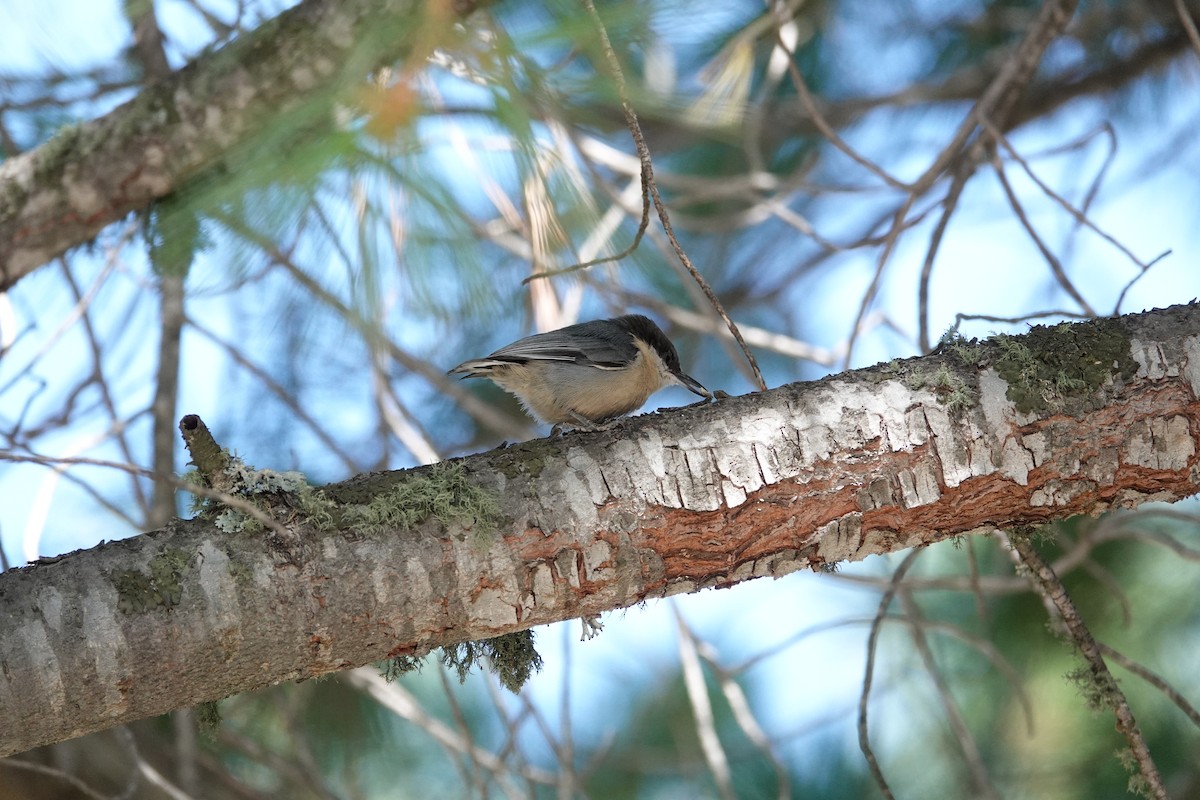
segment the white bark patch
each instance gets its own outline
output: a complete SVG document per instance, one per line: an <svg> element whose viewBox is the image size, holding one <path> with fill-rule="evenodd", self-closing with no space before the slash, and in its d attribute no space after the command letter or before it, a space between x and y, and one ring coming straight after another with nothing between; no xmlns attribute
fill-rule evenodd
<svg viewBox="0 0 1200 800"><path fill-rule="evenodd" d="M940 499L941 494L937 476L931 464L923 461L913 470L903 470L898 473L897 477L900 483L902 503L905 508L913 508L934 503Z"/></svg>
<svg viewBox="0 0 1200 800"><path fill-rule="evenodd" d="M306 65L302 65L295 68L291 71L291 77L293 86L300 92L304 92L319 84L320 79L316 73Z"/></svg>
<svg viewBox="0 0 1200 800"><path fill-rule="evenodd" d="M138 178L140 184L153 194L161 196L170 192L173 187L172 179L165 170L167 159L164 149L157 145L149 145L143 150L142 159L144 168Z"/></svg>
<svg viewBox="0 0 1200 800"><path fill-rule="evenodd" d="M559 604L553 574L553 569L548 563L539 563L535 568L531 579L532 593L532 604L544 609L555 609ZM523 603L525 607L529 608L529 604Z"/></svg>
<svg viewBox="0 0 1200 800"><path fill-rule="evenodd" d="M66 199L71 208L82 217L91 217L106 206L107 199L90 180L76 180L78 170L69 164L63 171L62 185L66 195Z"/></svg>
<svg viewBox="0 0 1200 800"><path fill-rule="evenodd" d="M583 551L583 564L582 569L584 578L590 581L606 581L613 577L612 549L608 543L602 540L596 540Z"/></svg>
<svg viewBox="0 0 1200 800"><path fill-rule="evenodd" d="M34 159L28 158L22 159L10 158L0 163L0 184L9 185L19 190L23 193L27 193L34 186L35 180Z"/></svg>
<svg viewBox="0 0 1200 800"><path fill-rule="evenodd" d="M25 213L31 215L44 216L59 206L59 199L56 191L46 190L32 194L26 202L25 209Z"/></svg>
<svg viewBox="0 0 1200 800"><path fill-rule="evenodd" d="M775 408L768 405L754 416L741 420L740 428L736 434L736 441L751 444L771 442L777 442L783 438L783 432L791 430L793 426L792 422Z"/></svg>
<svg viewBox="0 0 1200 800"><path fill-rule="evenodd" d="M1031 461L1031 467L1036 468L1045 464L1054 455L1049 448L1045 432L1037 431L1022 437L1021 442Z"/></svg>
<svg viewBox="0 0 1200 800"><path fill-rule="evenodd" d="M918 405L909 409L904 413L903 423L910 446L918 447L927 443L931 434L924 411L923 406ZM909 449L898 447L896 449Z"/></svg>
<svg viewBox="0 0 1200 800"><path fill-rule="evenodd" d="M1048 481L1041 487L1037 489L1031 494L1030 503L1031 507L1060 506L1066 506L1080 495L1094 490L1097 486L1090 480L1062 480L1054 479Z"/></svg>
<svg viewBox="0 0 1200 800"><path fill-rule="evenodd" d="M321 19L321 31L324 37L336 50L343 51L348 50L355 45L354 25L355 21L350 15L341 13L333 13ZM332 7L336 9L336 5Z"/></svg>
<svg viewBox="0 0 1200 800"><path fill-rule="evenodd" d="M932 443L941 465L943 481L948 488L955 488L973 475L969 454L963 446L957 427L950 418L949 413L932 398L924 405L925 415L932 437Z"/></svg>
<svg viewBox="0 0 1200 800"><path fill-rule="evenodd" d="M240 612L235 581L230 573L230 560L225 552L206 539L199 548L199 558L192 563L198 563L198 585L204 596L204 607L206 620L211 627L215 629L226 627L239 616Z"/></svg>
<svg viewBox="0 0 1200 800"><path fill-rule="evenodd" d="M601 474L612 498L624 498L647 492L647 487L637 487L630 470L638 470L643 461L639 447L633 440L622 439L614 442L608 447L609 467Z"/></svg>
<svg viewBox="0 0 1200 800"><path fill-rule="evenodd" d="M402 594L417 600L424 600L433 596L433 590L428 570L420 558L414 556L405 560L401 571L401 580L405 588L401 590ZM389 597L396 590L386 589Z"/></svg>
<svg viewBox="0 0 1200 800"><path fill-rule="evenodd" d="M1168 420L1160 419L1137 422L1132 426L1124 447L1124 461L1129 464L1155 469L1176 471L1184 469L1195 453L1195 444L1190 432L1189 422L1185 417L1175 416Z"/></svg>
<svg viewBox="0 0 1200 800"><path fill-rule="evenodd" d="M1132 358L1139 364L1139 374L1152 380L1156 381L1168 376L1172 376L1176 373L1166 357L1159 342L1146 342L1132 338L1130 345Z"/></svg>
<svg viewBox="0 0 1200 800"><path fill-rule="evenodd" d="M577 551L573 549L565 549L558 552L553 561L553 574L557 576L560 585L563 581L570 589L575 590L580 588L579 573L577 567Z"/></svg>
<svg viewBox="0 0 1200 800"><path fill-rule="evenodd" d="M114 718L125 710L128 698L118 690L118 684L123 675L128 675L128 665L122 656L128 656L126 642L115 615L119 613L115 610L110 592L91 591L83 599L83 629L88 640L86 650L95 665L98 684L104 695L104 706L108 714Z"/></svg>
<svg viewBox="0 0 1200 800"><path fill-rule="evenodd" d="M735 432L730 430L728 420L722 417L718 417L701 426L694 426L680 436L678 442L678 447L682 450L709 450L720 446L726 442L737 438ZM659 435L651 430L646 436L652 435L657 439Z"/></svg>
<svg viewBox="0 0 1200 800"><path fill-rule="evenodd" d="M373 566L370 572L370 579L373 599L375 604L380 607L386 607L391 604L393 595L400 578L398 573L391 564L384 560L376 558L371 558Z"/></svg>
<svg viewBox="0 0 1200 800"><path fill-rule="evenodd" d="M481 573L490 576L490 585L483 588L470 601L469 616L481 618L487 626L511 625L518 621L517 607L520 603L520 589L513 568L511 553L502 540L497 539L482 557L478 550L469 544L461 543L454 547L455 568L458 575L478 574L480 558L488 564ZM574 558L574 551L562 551L569 554Z"/></svg>
<svg viewBox="0 0 1200 800"><path fill-rule="evenodd" d="M61 633L62 598L60 593L55 587L47 586L37 592L35 603L46 625L56 633Z"/></svg>
<svg viewBox="0 0 1200 800"><path fill-rule="evenodd" d="M658 482L661 498L661 504L669 508L688 509L710 508L715 509L720 507L721 502L717 494L719 482L713 460L715 454L711 451L699 451L690 453L677 453L678 464L675 468L676 472Z"/></svg>
<svg viewBox="0 0 1200 800"><path fill-rule="evenodd" d="M923 444L926 438L927 432L923 423L914 424L916 421L910 411L913 400L913 393L899 381L890 380L881 383L871 395L879 400L880 429L885 447L894 452L910 452L913 446Z"/></svg>
<svg viewBox="0 0 1200 800"><path fill-rule="evenodd" d="M697 588L695 582L688 580L680 580L669 585L657 596L664 597L668 597L681 594L693 593ZM653 595L646 595L649 597L655 596Z"/></svg>
<svg viewBox="0 0 1200 800"><path fill-rule="evenodd" d="M835 443L834 431L841 431L847 425L842 418L848 394L853 394L854 388L842 382L833 382L804 395L794 413L794 419L800 422L800 427L796 428L798 436L797 445L803 456L804 467L810 467L815 462L829 459L832 454L840 449L841 445Z"/></svg>
<svg viewBox="0 0 1200 800"><path fill-rule="evenodd" d="M233 84L233 95L230 107L239 110L244 110L250 106L257 100L259 89L244 69L236 69Z"/></svg>
<svg viewBox="0 0 1200 800"><path fill-rule="evenodd" d="M986 428L1001 437L999 453L993 455L992 462L999 470L1001 474L1022 486L1028 485L1028 474L1035 466L1034 459L1025 442L1019 442L1011 432L1019 422L1015 408L1006 396L1008 385L994 369L989 368L980 373L980 408L984 416Z"/></svg>
<svg viewBox="0 0 1200 800"><path fill-rule="evenodd" d="M641 461L645 463L646 467L655 478L661 479L667 475L665 459L665 452L661 435L656 430L648 430L636 441L641 457Z"/></svg>
<svg viewBox="0 0 1200 800"><path fill-rule="evenodd" d="M48 704L45 713L64 714L66 702L60 664L42 623L28 622L16 628L13 634L22 644L20 651L25 658L5 664L6 670L24 675L26 679L21 681L22 689L30 695L45 699ZM11 708L16 704L12 698L0 697L3 702L0 707ZM14 681L0 681L0 686L11 687Z"/></svg>
<svg viewBox="0 0 1200 800"><path fill-rule="evenodd" d="M222 147L229 147L236 143L240 138L239 132L226 122L225 109L214 105L208 105L203 110L203 137L209 141L215 142Z"/></svg>
<svg viewBox="0 0 1200 800"><path fill-rule="evenodd" d="M593 505L599 505L605 502L609 496L609 491L598 463L588 452L581 448L571 448L567 454L567 464L572 469L588 493Z"/></svg>
<svg viewBox="0 0 1200 800"><path fill-rule="evenodd" d="M964 439L969 470L972 477L980 477L990 475L996 472L996 463L998 459L995 452L995 440L991 433L980 428L978 424L979 420L979 415L971 415L961 421L962 431L959 437Z"/></svg>
<svg viewBox="0 0 1200 800"><path fill-rule="evenodd" d="M853 513L830 522L818 529L816 535L818 556L826 563L835 563L852 558L860 549L861 524L862 514Z"/></svg>
<svg viewBox="0 0 1200 800"><path fill-rule="evenodd" d="M489 588L483 590L471 601L469 613L472 620L482 626L499 629L511 626L518 622L517 615L512 603L507 599L512 596L500 590Z"/></svg>
<svg viewBox="0 0 1200 800"><path fill-rule="evenodd" d="M764 485L773 485L781 480L775 452L769 445L752 444L752 454L761 480Z"/></svg>
<svg viewBox="0 0 1200 800"><path fill-rule="evenodd" d="M1181 359L1182 363L1181 374L1187 379L1194 397L1200 398L1200 337L1189 337L1185 340L1184 349L1184 354Z"/></svg>
<svg viewBox="0 0 1200 800"><path fill-rule="evenodd" d="M563 470L559 482L559 494L565 500L566 524L553 526L571 529L577 527L589 530L594 528L598 522L598 515L587 480L576 471L568 468Z"/></svg>
<svg viewBox="0 0 1200 800"><path fill-rule="evenodd" d="M713 451L707 450L684 450L683 458L687 480L679 483L676 487L678 494L678 507L685 508L696 511L714 511L720 508L723 498L719 490Z"/></svg>
<svg viewBox="0 0 1200 800"><path fill-rule="evenodd" d="M741 582L755 576L755 562L744 562L736 567L726 575L726 579L735 582Z"/></svg>
<svg viewBox="0 0 1200 800"><path fill-rule="evenodd" d="M1082 466L1081 475L1101 485L1109 485L1113 483L1120 464L1120 460L1118 454L1115 450L1106 448L1093 456Z"/></svg>
<svg viewBox="0 0 1200 800"><path fill-rule="evenodd" d="M735 443L720 449L716 454L716 466L721 479L721 490L726 506L732 508L740 505L746 501L748 494L761 488L762 484L752 446L742 443Z"/></svg>
<svg viewBox="0 0 1200 800"><path fill-rule="evenodd" d="M764 577L769 576L777 579L807 567L807 562L799 558L798 551L789 549L781 551L755 561L753 573L755 577Z"/></svg>

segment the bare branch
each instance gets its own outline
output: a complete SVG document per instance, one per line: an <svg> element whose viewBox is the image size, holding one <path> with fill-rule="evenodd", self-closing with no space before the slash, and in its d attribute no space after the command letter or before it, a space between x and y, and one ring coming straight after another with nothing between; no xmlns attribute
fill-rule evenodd
<svg viewBox="0 0 1200 800"><path fill-rule="evenodd" d="M1026 534L1010 537L1011 545L1029 570L1031 583L1046 603L1054 608L1088 666L1090 683L1086 690L1089 694L1094 693L1104 705L1111 707L1117 720L1117 728L1125 736L1146 786L1156 799L1167 800L1167 792L1124 694L1108 669L1099 646L1081 617L1058 577L1042 559Z"/></svg>
<svg viewBox="0 0 1200 800"><path fill-rule="evenodd" d="M733 800L735 796L728 759L716 731L713 712L694 636L680 614L677 606L672 605L678 637L678 645L684 682L696 725L695 729L705 761L716 785L719 796L725 800Z"/></svg>

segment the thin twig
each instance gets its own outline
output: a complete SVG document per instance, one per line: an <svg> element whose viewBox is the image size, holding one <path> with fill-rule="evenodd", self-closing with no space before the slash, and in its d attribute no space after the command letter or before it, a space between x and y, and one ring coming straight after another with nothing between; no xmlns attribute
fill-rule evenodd
<svg viewBox="0 0 1200 800"><path fill-rule="evenodd" d="M870 283L864 292L854 319L843 360L843 369L849 369L854 348L858 338L860 329L872 305L882 283L883 274L902 232L907 231L907 215L916 202L918 196L915 191L904 199L899 208L892 216L892 221L884 238L882 250L876 260L875 270Z"/></svg>
<svg viewBox="0 0 1200 800"><path fill-rule="evenodd" d="M901 587L899 594L909 626L915 648L927 673L933 682L948 722L969 769L977 796L999 799L999 795L992 784L976 741L952 696L950 688L936 662L924 631L924 618L911 590Z"/></svg>
<svg viewBox="0 0 1200 800"><path fill-rule="evenodd" d="M1089 218L1085 211L1077 208L1064 197L1056 192L1038 176L1026 159L1022 157L1004 134L987 119L981 119L981 124L989 134L1009 155L1022 169L1029 178L1049 197L1069 214L1076 222L1092 231L1121 252L1143 271L1155 262L1161 259L1163 255L1158 256L1150 262L1144 262L1117 239L1103 230Z"/></svg>
<svg viewBox="0 0 1200 800"><path fill-rule="evenodd" d="M177 514L175 488L167 478L175 473L174 459L176 451L175 431L180 369L181 339L184 322L184 302L185 280L181 275L162 275L158 281L160 337L154 399L151 406L153 421L153 470L156 475L147 521L148 528L159 528Z"/></svg>
<svg viewBox="0 0 1200 800"><path fill-rule="evenodd" d="M1126 296L1130 289L1147 274L1149 268L1153 266L1174 252L1168 249L1151 261L1147 263L1146 269L1140 272L1131 279L1122 289L1114 305L1112 316L1119 316Z"/></svg>
<svg viewBox="0 0 1200 800"><path fill-rule="evenodd" d="M973 543L974 539L969 539L965 545L968 569L968 578L971 593L975 602L976 613L986 630L990 625L990 618L982 589L979 585L980 573L978 560Z"/></svg>
<svg viewBox="0 0 1200 800"><path fill-rule="evenodd" d="M535 708L530 704L521 706L518 712L513 714L509 706L512 696L510 692L502 689L493 664L488 658L488 668L485 673L483 683L485 688L504 729L505 737L503 747L497 750L497 755L507 765L511 761L510 770L517 774L525 774L528 765L522 751L521 741L522 727L529 719L533 719L540 729L544 736L549 736L548 741L554 742L552 734L548 734L549 727L544 720L538 718ZM526 781L531 790L526 792L526 796L537 795L527 775ZM481 800L490 800L486 795L481 795Z"/></svg>
<svg viewBox="0 0 1200 800"><path fill-rule="evenodd" d="M522 796L508 776L509 770L504 762L494 754L465 738L443 722L431 716L420 704L417 698L397 683L389 683L371 668L360 668L344 673L344 679L353 686L369 695L390 712L417 725L449 753L462 753L495 776L505 794L514 797ZM523 776L541 785L554 786L557 778L551 773L533 766L526 766L520 771Z"/></svg>
<svg viewBox="0 0 1200 800"><path fill-rule="evenodd" d="M740 323L738 327L742 330L747 342L758 348L783 355L796 360L807 360L823 366L831 366L839 355L842 344L830 349L808 343L799 339L763 328ZM717 319L639 293L617 288L615 292L618 298L625 299L647 307L660 314L673 324L691 331L731 340L732 336Z"/></svg>
<svg viewBox="0 0 1200 800"><path fill-rule="evenodd" d="M133 735L126 726L120 726L115 729L116 735L134 762L136 770L135 775L145 778L149 783L157 788L171 800L192 800L192 796L178 788L149 763L140 753ZM132 787L136 789L137 783L131 783Z"/></svg>
<svg viewBox="0 0 1200 800"><path fill-rule="evenodd" d="M1027 30L1026 34L958 127L951 139L921 176L911 183L909 193L893 216L883 249L878 257L873 279L860 304L852 329L844 364L848 369L857 339L857 330L875 299L887 264L898 243L900 232L906 228L908 214L919 198L929 191L947 170L967 159L962 167L968 178L983 155L984 145L976 135L979 119L990 119L1002 130L1010 123L1016 102L1032 77L1045 50L1066 26L1074 13L1078 0L1046 0Z"/></svg>
<svg viewBox="0 0 1200 800"><path fill-rule="evenodd" d="M957 330L963 321L979 321L1011 324L1015 325L1025 323L1035 319L1058 317L1070 319L1087 319L1086 315L1062 309L1054 309L1032 312L1016 317L1001 317L992 315L956 313L953 330Z"/></svg>
<svg viewBox="0 0 1200 800"><path fill-rule="evenodd" d="M78 778L63 771L55 768L18 758L8 758L0 759L0 765L8 767L27 771L61 780L69 785L83 796L92 800L111 800L111 797L94 790Z"/></svg>
<svg viewBox="0 0 1200 800"><path fill-rule="evenodd" d="M1187 9L1183 0L1174 0L1174 6L1191 44L1197 55L1200 56L1200 34L1195 23Z"/></svg>
<svg viewBox="0 0 1200 800"><path fill-rule="evenodd" d="M558 701L559 711L558 730L560 738L560 746L556 752L559 759L561 778L559 785L559 797L563 800L570 800L577 790L585 786L575 768L576 753L573 732L573 725L570 711L572 698L571 684L573 643L568 626L562 625L561 630L562 649L560 667L562 676Z"/></svg>
<svg viewBox="0 0 1200 800"><path fill-rule="evenodd" d="M85 336L91 356L92 366L92 379L99 393L102 404L109 417L114 433L114 440L122 455L131 463L134 459L131 446L126 435L125 428L118 424L120 419L111 387L104 371L104 353L92 321L92 304L86 300L65 257L59 257L57 261L61 268L62 275L71 291L80 309L79 321ZM143 514L148 515L149 503L140 481L132 480L130 483L138 508ZM109 258L115 263L117 256L115 252Z"/></svg>
<svg viewBox="0 0 1200 800"><path fill-rule="evenodd" d="M462 742L469 746L461 750L446 749L447 756L454 762L464 786L469 786L481 797L485 796L486 788L483 778L486 768L476 757L473 734L455 694L446 669L438 665L436 671L442 693L445 698Z"/></svg>
<svg viewBox="0 0 1200 800"><path fill-rule="evenodd" d="M1008 179L1000 158L993 153L991 161L997 177L1016 217L1046 261L1057 282L1080 307L1083 314L1089 317L1095 316L1095 311L1068 277L1062 264L1034 228Z"/></svg>
<svg viewBox="0 0 1200 800"><path fill-rule="evenodd" d="M224 350L226 355L264 385L301 423L306 424L328 452L336 456L350 473L362 472L362 467L339 444L308 412L302 403L298 402L296 392L288 389L275 380L267 371L247 357L238 346L223 339L197 319L188 316L187 322L191 329Z"/></svg>
<svg viewBox="0 0 1200 800"><path fill-rule="evenodd" d="M804 111L817 129L826 139L845 155L866 169L892 188L908 192L913 190L912 186L894 177L880 166L864 156L845 142L820 111L795 61L795 53L788 48L781 31L777 31L777 46L785 50L789 56L787 67L794 87Z"/></svg>
<svg viewBox="0 0 1200 800"><path fill-rule="evenodd" d="M277 521L252 503L236 496L185 481L175 476L169 476L169 479L177 488L205 498L214 500L244 513L282 536L290 536L289 532ZM82 465L104 467L120 470L132 475L150 478L155 477L154 471L126 463L83 457L59 458L30 453L16 453L0 450L0 460L24 463L35 463L50 467L56 467L66 465Z"/></svg>
<svg viewBox="0 0 1200 800"><path fill-rule="evenodd" d="M533 429L531 425L504 414L463 388L458 382L446 376L442 370L404 350L389 337L381 342L391 358L410 371L424 378L442 393L451 397L469 414L479 422L498 433L524 439L532 435ZM232 215L214 209L211 216L232 232L261 248L274 265L280 267L319 301L325 304L359 332L365 340L378 332L365 317L322 286L269 237L254 230Z"/></svg>
<svg viewBox="0 0 1200 800"><path fill-rule="evenodd" d="M859 701L857 729L860 748L866 760L873 779L883 796L889 800L894 800L894 795L880 767L869 740L868 708L879 635L888 608L906 574L923 551L921 547L911 551L897 568L891 577L889 585L881 597L877 612L873 620L867 643L867 658L862 690Z"/></svg>
<svg viewBox="0 0 1200 800"><path fill-rule="evenodd" d="M725 800L733 800L736 796L733 787L729 762L716 730L714 715L694 637L680 613L676 604L672 604L678 635L678 645L684 682L696 725L695 729L705 761L716 785L719 796Z"/></svg>
<svg viewBox="0 0 1200 800"><path fill-rule="evenodd" d="M1157 800L1166 800L1167 794L1160 775L1126 698L1105 663L1101 649L1083 620L1059 578L1041 557L1028 536L1017 535L1008 538L1012 547L1029 571L1032 585L1047 605L1053 606L1089 668L1090 689L1100 694L1113 711L1117 721L1117 727L1127 741L1146 787Z"/></svg>
<svg viewBox="0 0 1200 800"><path fill-rule="evenodd" d="M654 181L649 149L645 141L635 112L630 101L622 69L609 39L607 30L592 0L582 0L599 34L601 47L616 86L625 118L643 167L645 181L661 224L677 257L703 292L714 309L726 323L749 363L760 391L765 391L767 387L755 358L718 297L690 260L672 229L670 218Z"/></svg>
<svg viewBox="0 0 1200 800"><path fill-rule="evenodd" d="M776 754L770 738L763 729L751 710L749 701L744 691L735 678L741 672L723 667L718 661L714 648L707 642L697 641L697 654L709 664L728 703L735 720L750 741L765 754L775 773L777 788L777 797L784 800L792 796L788 771Z"/></svg>
<svg viewBox="0 0 1200 800"><path fill-rule="evenodd" d="M27 561L37 559L39 546L50 513L53 507L59 480L64 479L74 483L96 502L116 514L133 530L141 530L144 525L144 519L134 517L105 497L89 482L69 472L66 466L58 466L44 476L31 499L21 539L23 554ZM68 458L87 451L103 443L116 433L108 429L62 445L64 457ZM12 452L29 452L28 445L23 442L12 442L8 450ZM118 420L116 425L124 427L140 415L130 420Z"/></svg>
<svg viewBox="0 0 1200 800"><path fill-rule="evenodd" d="M932 346L929 321L929 296L933 266L946 230L957 206L972 170L961 169L956 171L950 186L942 203L942 212L933 230L923 263L918 285L918 348L923 353L928 353Z"/></svg>
<svg viewBox="0 0 1200 800"><path fill-rule="evenodd" d="M1111 659L1159 690L1173 703L1185 713L1196 727L1200 729L1200 712L1180 693L1168 682L1160 676L1106 644L1098 642L1101 651L1105 657Z"/></svg>
<svg viewBox="0 0 1200 800"><path fill-rule="evenodd" d="M182 789L190 794L197 794L199 786L198 761L198 741L196 716L193 708L182 708L171 712L172 743L172 756L174 763L176 780Z"/></svg>

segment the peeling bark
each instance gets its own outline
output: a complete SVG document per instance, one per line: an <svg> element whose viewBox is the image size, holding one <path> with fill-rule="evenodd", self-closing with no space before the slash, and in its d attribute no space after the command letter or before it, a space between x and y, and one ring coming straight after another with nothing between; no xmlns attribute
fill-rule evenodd
<svg viewBox="0 0 1200 800"><path fill-rule="evenodd" d="M1045 395L1047 410L1022 414L995 368L1002 348L996 343L870 368L701 407L632 419L615 430L533 441L459 461L472 482L494 493L501 506L499 531L483 535L474 525L429 519L410 530L317 530L281 502L275 513L290 534L222 534L206 520L176 521L164 529L0 575L0 754L8 754L168 710L287 680L302 679L384 658L634 605L644 600L881 554L997 526L1029 525L1200 492L1200 306L1195 304L1107 321L1057 326L1051 332L1084 342L1096 330L1125 337L1127 352L1089 389L1072 380L1070 396ZM363 475L325 489L337 503L364 503L423 470ZM952 410L942 402L947 384L969 387L970 404ZM121 603L135 589L139 602Z"/></svg>

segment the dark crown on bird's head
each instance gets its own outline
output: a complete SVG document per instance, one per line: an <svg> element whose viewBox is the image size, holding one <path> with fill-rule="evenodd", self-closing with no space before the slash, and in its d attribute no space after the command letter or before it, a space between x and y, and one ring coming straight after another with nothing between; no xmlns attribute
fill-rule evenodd
<svg viewBox="0 0 1200 800"><path fill-rule="evenodd" d="M624 328L635 337L641 339L654 348L669 370L674 373L678 373L682 371L679 357L676 348L655 322L643 315L625 315L612 320L612 322Z"/></svg>

